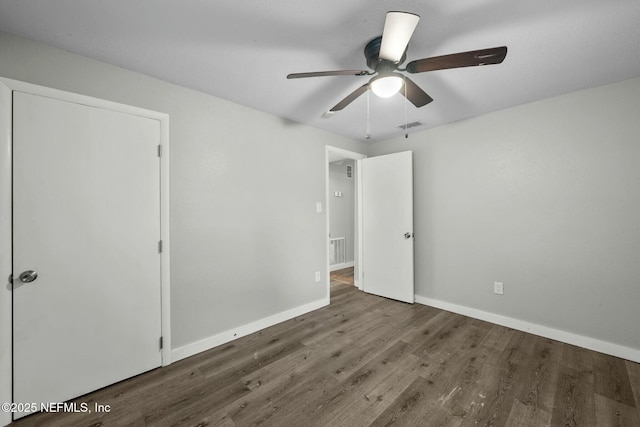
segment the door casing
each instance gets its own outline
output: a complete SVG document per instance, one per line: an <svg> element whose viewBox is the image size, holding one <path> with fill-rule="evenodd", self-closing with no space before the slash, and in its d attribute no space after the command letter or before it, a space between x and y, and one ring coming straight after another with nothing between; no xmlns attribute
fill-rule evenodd
<svg viewBox="0 0 640 427"><path fill-rule="evenodd" d="M160 160L160 214L161 238L163 242L163 250L161 254L161 324L163 340L162 365L165 366L171 363L170 302L170 252L169 219L169 118L167 114L40 86L15 80L0 77L0 277L3 281L3 285L0 289L0 402L12 402L12 285L9 279L12 272L12 150L12 92L18 91L39 95L155 119L160 121L162 154ZM0 411L0 425L9 424L12 419L11 413Z"/></svg>

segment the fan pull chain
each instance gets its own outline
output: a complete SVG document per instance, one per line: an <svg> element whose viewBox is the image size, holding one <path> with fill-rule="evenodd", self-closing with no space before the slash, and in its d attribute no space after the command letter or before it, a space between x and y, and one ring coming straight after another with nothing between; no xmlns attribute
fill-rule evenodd
<svg viewBox="0 0 640 427"><path fill-rule="evenodd" d="M404 104L404 108L405 128L405 139L409 138L408 137L408 129L407 108L407 104L408 100L407 95L407 90L406 79L404 75L403 74L404 86L404 98L405 96Z"/></svg>
<svg viewBox="0 0 640 427"><path fill-rule="evenodd" d="M371 138L370 131L370 91L368 87L367 91L366 112L366 133L365 137L367 140Z"/></svg>

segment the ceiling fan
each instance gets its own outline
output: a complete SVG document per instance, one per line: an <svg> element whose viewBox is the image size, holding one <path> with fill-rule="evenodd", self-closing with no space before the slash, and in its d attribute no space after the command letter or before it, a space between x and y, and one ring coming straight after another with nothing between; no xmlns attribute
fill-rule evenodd
<svg viewBox="0 0 640 427"><path fill-rule="evenodd" d="M405 61L408 44L419 20L419 15L407 12L391 11L387 13L382 36L376 37L365 46L364 53L368 67L374 71L360 70L345 70L295 73L287 75L288 79L325 76L356 76L375 75L368 82L355 90L328 111L333 112L340 111L369 89L375 94L384 98L389 97L399 92L418 108L430 103L434 100L414 82L399 71L413 74L436 70L495 64L499 64L505 59L507 51L506 46L457 53L415 60L408 63L405 68L398 67Z"/></svg>

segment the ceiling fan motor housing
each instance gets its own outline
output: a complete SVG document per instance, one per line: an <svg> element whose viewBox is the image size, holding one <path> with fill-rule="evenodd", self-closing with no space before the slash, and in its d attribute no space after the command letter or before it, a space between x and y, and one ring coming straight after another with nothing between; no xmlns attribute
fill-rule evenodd
<svg viewBox="0 0 640 427"><path fill-rule="evenodd" d="M397 67L405 61L407 50L406 48L399 62L395 63L387 60L380 59L379 54L382 40L382 36L379 36L368 42L364 49L364 54L369 68L380 73L391 72L397 69Z"/></svg>

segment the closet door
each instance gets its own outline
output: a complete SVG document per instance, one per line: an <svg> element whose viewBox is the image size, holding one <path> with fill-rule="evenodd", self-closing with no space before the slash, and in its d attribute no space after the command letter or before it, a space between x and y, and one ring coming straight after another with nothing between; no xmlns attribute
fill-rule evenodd
<svg viewBox="0 0 640 427"><path fill-rule="evenodd" d="M160 122L154 119L67 101L15 91L13 97L13 326L14 402L61 402L160 366L161 307L160 208L160 165L157 148L160 140ZM15 414L16 419L29 413Z"/></svg>

